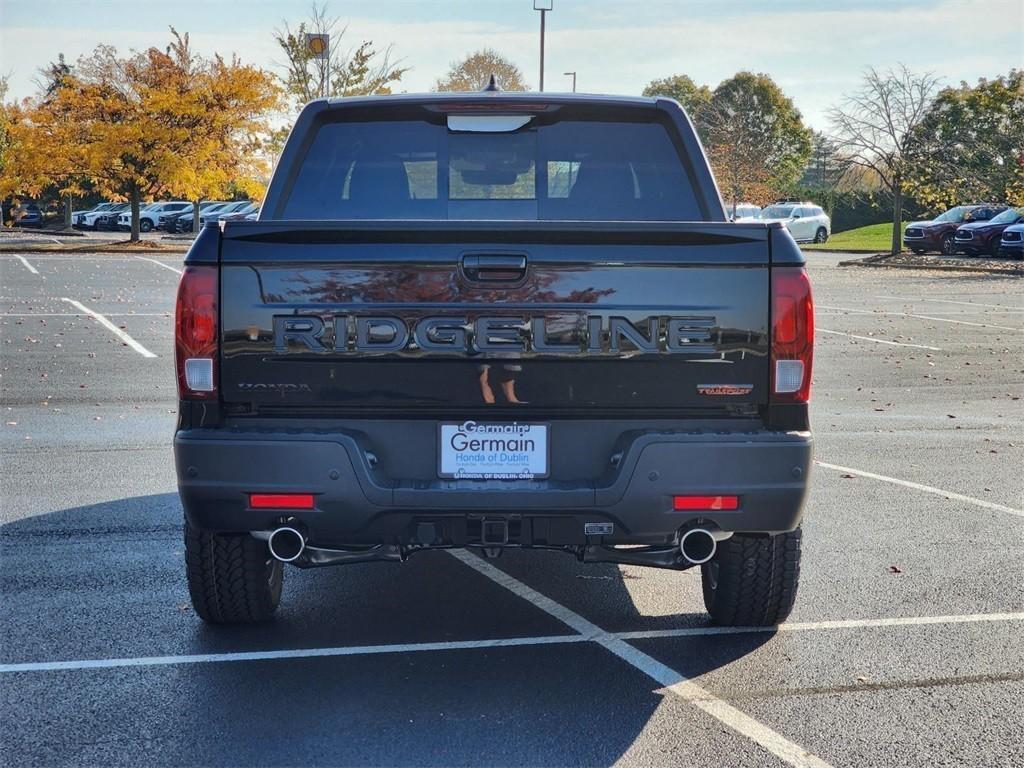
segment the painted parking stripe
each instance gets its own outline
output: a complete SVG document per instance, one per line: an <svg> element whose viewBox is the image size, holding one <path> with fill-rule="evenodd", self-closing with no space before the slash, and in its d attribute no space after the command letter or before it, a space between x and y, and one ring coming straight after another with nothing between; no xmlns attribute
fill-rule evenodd
<svg viewBox="0 0 1024 768"><path fill-rule="evenodd" d="M135 257L140 260L146 261L174 272L179 275L183 274L183 270L179 269L163 263L155 259L150 258L146 257L139 256Z"/></svg>
<svg viewBox="0 0 1024 768"><path fill-rule="evenodd" d="M620 632L614 634L624 640L650 639L680 637L695 637L715 635L733 635L737 634L814 631L845 629L880 628L896 627L1024 621L1024 612L1007 613L977 614L960 615L838 620L810 622L788 622L777 626L765 627L721 627L715 626L682 628L661 630L647 630Z"/></svg>
<svg viewBox="0 0 1024 768"><path fill-rule="evenodd" d="M127 345L143 356L149 358L156 358L157 356L139 343L128 334L119 328L103 315L96 312L90 309L81 303L66 297L62 297L62 301L66 302L90 316L110 331Z"/></svg>
<svg viewBox="0 0 1024 768"><path fill-rule="evenodd" d="M419 652L562 644L584 642L588 639L580 635L557 635L550 636L506 638L466 641L455 641L365 646L354 646L201 654L159 656L4 664L0 665L0 673L13 673L80 670L183 665L209 663L239 662Z"/></svg>
<svg viewBox="0 0 1024 768"><path fill-rule="evenodd" d="M918 297L896 296L879 295L875 298L897 300L915 303L918 302L926 302L952 304L964 306L997 309L1009 312L1024 312L1024 308L1008 307L1004 305L986 304L988 303L962 301L943 299Z"/></svg>
<svg viewBox="0 0 1024 768"><path fill-rule="evenodd" d="M880 310L868 310L822 305L817 305L820 309L835 310L857 314L877 316L882 315L908 317L975 327L990 328L1019 332L1024 332L1024 329L986 323L982 323L909 313Z"/></svg>
<svg viewBox="0 0 1024 768"><path fill-rule="evenodd" d="M878 474L864 470L856 469L815 460L815 464L824 468L889 483L940 496L949 499L963 502L987 509L1006 513L1024 518L1024 510L1013 508L1008 506L918 483Z"/></svg>
<svg viewBox="0 0 1024 768"><path fill-rule="evenodd" d="M0 673L16 673L102 669L295 659L315 657L350 656L546 645L572 644L592 641L591 637L581 633L566 635L502 638L468 641L455 641L259 651L56 661L30 662L0 664ZM971 623L990 623L1024 621L1024 613L981 614L801 622L791 622L775 627L723 627L711 626L617 632L607 634L622 640L692 637L773 632L825 631L829 630Z"/></svg>
<svg viewBox="0 0 1024 768"><path fill-rule="evenodd" d="M30 273L37 275L39 274L38 270L31 264L28 261L25 257L16 254L16 257L27 269Z"/></svg>
<svg viewBox="0 0 1024 768"><path fill-rule="evenodd" d="M903 342L899 342L859 335L841 332L818 327L814 329L817 332L834 335L838 335L860 340L890 345L915 348L933 351L942 351L941 348L930 346Z"/></svg>
<svg viewBox="0 0 1024 768"><path fill-rule="evenodd" d="M794 767L827 768L828 764L802 747L707 691L664 664L612 634L606 632L585 618L540 593L478 557L464 550L447 550L450 554L478 572L558 619L664 686L669 691L689 702L741 735L751 740Z"/></svg>

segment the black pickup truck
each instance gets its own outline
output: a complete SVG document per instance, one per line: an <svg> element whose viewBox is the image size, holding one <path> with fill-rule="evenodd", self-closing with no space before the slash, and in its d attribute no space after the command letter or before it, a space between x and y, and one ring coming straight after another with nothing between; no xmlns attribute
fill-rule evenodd
<svg viewBox="0 0 1024 768"><path fill-rule="evenodd" d="M812 457L808 417L814 313L803 255L780 224L729 223L702 148L682 108L673 100L488 92L315 101L300 114L270 184L258 222L231 221L205 227L188 254L176 305L176 353L181 412L174 444L183 507L189 589L198 615L213 623L269 619L280 601L284 562L302 567L405 559L421 550L468 547L495 558L507 547L560 550L585 561L702 570L705 604L714 621L727 625L771 625L786 619L795 598L800 560L800 524Z"/></svg>

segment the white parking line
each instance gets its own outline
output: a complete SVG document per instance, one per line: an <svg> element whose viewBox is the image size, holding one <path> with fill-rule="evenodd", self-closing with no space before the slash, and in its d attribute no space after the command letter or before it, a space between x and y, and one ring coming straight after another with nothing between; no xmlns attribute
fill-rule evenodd
<svg viewBox="0 0 1024 768"><path fill-rule="evenodd" d="M415 643L218 653L12 663L0 664L0 673L15 673L101 669L154 666L165 666L343 656L355 656L397 653L480 649L542 645L572 644L593 641L593 637L581 634L486 639L482 640ZM769 632L826 630L949 624L1024 621L1024 613L981 614L803 622L792 622L774 627L720 627L712 626L657 630L647 630L606 633L612 637L625 640L744 634Z"/></svg>
<svg viewBox="0 0 1024 768"><path fill-rule="evenodd" d="M967 503L983 508L1006 513L1017 516L1024 517L1024 510L1015 508L926 485L878 474L863 470L851 468L815 460L815 464L824 468L893 484Z"/></svg>
<svg viewBox="0 0 1024 768"><path fill-rule="evenodd" d="M6 313L0 312L0 317L80 317L82 312L70 313ZM152 313L132 312L106 313L105 317L170 317L174 314L169 311L167 312L156 312Z"/></svg>
<svg viewBox="0 0 1024 768"><path fill-rule="evenodd" d="M789 632L892 627L1024 621L1024 612L1009 613L977 614L958 615L839 620L810 622L790 622L772 627L696 627L660 630L647 630L620 632L615 635L624 640L742 634L764 632Z"/></svg>
<svg viewBox="0 0 1024 768"><path fill-rule="evenodd" d="M916 348L934 351L942 351L940 348L931 346L909 343L892 341L888 340L847 333L816 327L816 332L835 335L845 336L850 338L883 344Z"/></svg>
<svg viewBox="0 0 1024 768"><path fill-rule="evenodd" d="M136 256L137 259L149 262L174 272L179 275L183 274L183 270L179 269L163 263L157 260L148 257Z"/></svg>
<svg viewBox="0 0 1024 768"><path fill-rule="evenodd" d="M943 299L879 295L874 298L897 300L912 302L926 302L952 304L973 307L991 308L1011 312L1024 312L1024 308L1016 308L978 302L969 302Z"/></svg>
<svg viewBox="0 0 1024 768"><path fill-rule="evenodd" d="M70 304L93 318L102 325L109 330L126 344L144 357L151 358L158 357L140 344L128 334L119 328L104 316L90 309L81 303L63 296L61 300Z"/></svg>
<svg viewBox="0 0 1024 768"><path fill-rule="evenodd" d="M908 317L968 326L999 329L1024 333L1024 329L986 323L981 323L908 313L879 310L868 310L822 305L816 305L820 309L835 310L857 314L878 316L885 315Z"/></svg>
<svg viewBox="0 0 1024 768"><path fill-rule="evenodd" d="M561 621L652 678L671 692L690 702L742 736L748 738L789 764L802 767L827 768L828 764L802 747L707 691L664 664L612 634L606 632L580 615L559 604L478 557L464 550L447 550L450 554L478 572Z"/></svg>
<svg viewBox="0 0 1024 768"><path fill-rule="evenodd" d="M23 256L18 255L14 256L27 268L30 273L37 275L39 274L38 270L32 265Z"/></svg>
<svg viewBox="0 0 1024 768"><path fill-rule="evenodd" d="M186 655L21 663L0 665L0 673L58 671L215 663L364 655L508 647L586 642L587 638L580 635L549 636L493 639L470 641L455 641L367 646L336 647Z"/></svg>

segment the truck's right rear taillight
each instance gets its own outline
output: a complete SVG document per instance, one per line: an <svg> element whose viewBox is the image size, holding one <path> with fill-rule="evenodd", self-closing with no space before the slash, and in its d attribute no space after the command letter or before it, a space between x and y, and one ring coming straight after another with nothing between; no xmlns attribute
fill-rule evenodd
<svg viewBox="0 0 1024 768"><path fill-rule="evenodd" d="M801 267L782 267L771 270L772 298L772 344L771 369L772 401L783 403L808 403L810 395L814 330L814 315L811 288L805 269Z"/></svg>
<svg viewBox="0 0 1024 768"><path fill-rule="evenodd" d="M215 399L217 395L218 353L218 268L214 266L187 266L182 274L177 296L175 326L175 351L179 396L183 399Z"/></svg>

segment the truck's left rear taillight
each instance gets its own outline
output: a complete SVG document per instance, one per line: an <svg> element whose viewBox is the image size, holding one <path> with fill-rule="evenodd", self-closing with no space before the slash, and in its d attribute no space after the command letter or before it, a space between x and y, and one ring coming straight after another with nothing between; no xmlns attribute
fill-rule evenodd
<svg viewBox="0 0 1024 768"><path fill-rule="evenodd" d="M202 400L217 399L218 363L218 266L187 266L182 274L177 296L175 326L175 353L179 395L181 399Z"/></svg>

